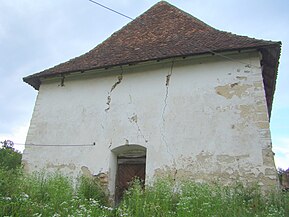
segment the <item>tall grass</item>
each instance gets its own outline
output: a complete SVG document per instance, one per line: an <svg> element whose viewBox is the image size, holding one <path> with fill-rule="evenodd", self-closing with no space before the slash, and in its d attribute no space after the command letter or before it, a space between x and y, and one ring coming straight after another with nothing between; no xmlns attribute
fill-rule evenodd
<svg viewBox="0 0 289 217"><path fill-rule="evenodd" d="M233 186L227 187L219 185L199 184L189 181L185 181L176 185L173 181L167 180L158 180L153 187L147 187L144 192L138 182L134 183L132 187L127 191L123 201L117 210L117 216L137 216L142 217L151 216L160 217L167 216L185 217L189 216L204 217L210 216L219 217L234 217L269 216L282 217L289 216L289 194L285 192L277 191L264 195L257 186L246 187L238 183Z"/></svg>
<svg viewBox="0 0 289 217"><path fill-rule="evenodd" d="M92 199L98 201L99 203L104 205L107 206L109 202L108 200L108 196L97 178L92 178L84 176L83 176L79 178L79 184L77 190L78 195L83 199L92 200Z"/></svg>
<svg viewBox="0 0 289 217"><path fill-rule="evenodd" d="M109 216L113 209L105 206L100 201L94 198L101 198L97 195L101 195L105 196L102 190L97 182L88 182L88 179L81 179L79 185L80 187L76 189L73 188L73 184L70 178L57 173L53 174L36 173L34 174L25 176L21 173L12 173L0 169L0 216ZM84 195L85 191L82 189L90 189L91 191L90 196Z"/></svg>
<svg viewBox="0 0 289 217"><path fill-rule="evenodd" d="M289 216L289 194L285 192L277 191L263 195L257 186L245 187L240 184L235 184L234 186L226 187L219 185L197 184L190 181L186 181L176 184L173 180L163 179L157 180L153 186L147 186L143 189L140 181L135 181L130 189L126 192L122 201L118 207L112 208L107 205L108 199L106 194L97 180L89 178L80 178L76 189L73 188L73 184L69 177L64 176L60 174L43 174L23 175L21 170L7 171L0 169L0 216L77 216L99 216L118 217L122 216L135 217L186 217L190 216L203 217L224 217L228 216L232 217L247 216L264 217L271 216L275 217Z"/></svg>

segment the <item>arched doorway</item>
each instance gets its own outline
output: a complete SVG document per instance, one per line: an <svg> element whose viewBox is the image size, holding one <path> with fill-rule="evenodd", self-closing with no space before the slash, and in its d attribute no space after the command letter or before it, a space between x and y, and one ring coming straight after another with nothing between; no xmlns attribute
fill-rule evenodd
<svg viewBox="0 0 289 217"><path fill-rule="evenodd" d="M125 190L127 190L131 182L136 178L140 179L143 185L145 184L146 157L146 148L138 145L124 145L126 146L121 146L114 149L113 152L117 158L117 162L116 160L117 166L115 184L115 204L118 204L122 198L124 194Z"/></svg>

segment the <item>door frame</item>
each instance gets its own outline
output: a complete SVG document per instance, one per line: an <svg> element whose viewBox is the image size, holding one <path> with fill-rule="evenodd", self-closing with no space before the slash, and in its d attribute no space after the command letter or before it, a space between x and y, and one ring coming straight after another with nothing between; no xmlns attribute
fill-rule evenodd
<svg viewBox="0 0 289 217"><path fill-rule="evenodd" d="M112 201L116 204L115 198L117 179L118 162L131 161L131 162L135 161L135 159L139 158L139 159L143 158L142 163L144 160L145 166L145 177L146 175L146 164L147 148L143 146L134 144L128 144L120 146L119 146L111 150L110 162L109 177L109 188L111 201ZM132 161L131 158L135 158ZM131 159L129 160L124 160L126 159Z"/></svg>
<svg viewBox="0 0 289 217"><path fill-rule="evenodd" d="M145 180L146 160L146 156L141 156L139 157L118 157L117 160L117 167L115 185L115 202L116 206L121 200L125 191L129 185L123 189L122 190L122 192L120 192L119 188L122 188L125 186L120 186L123 181L124 180L120 180L121 178L119 172L120 167L122 167L122 171L127 165L127 169L129 169L129 165L133 165L135 166L139 165L139 168L137 168L143 170L144 174L143 174L137 178L141 178L142 184L144 188ZM133 181L136 176L133 176L129 178L131 183L132 180Z"/></svg>

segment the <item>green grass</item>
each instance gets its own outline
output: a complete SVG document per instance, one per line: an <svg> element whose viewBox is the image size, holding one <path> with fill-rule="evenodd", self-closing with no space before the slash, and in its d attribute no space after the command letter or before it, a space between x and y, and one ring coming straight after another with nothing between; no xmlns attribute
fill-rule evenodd
<svg viewBox="0 0 289 217"><path fill-rule="evenodd" d="M226 187L220 185L198 184L189 181L185 181L177 184L171 180L165 179L156 181L153 186L146 186L146 190L142 189L141 185L137 180L126 193L122 202L115 208L108 207L108 199L105 192L97 181L92 179L81 177L75 189L71 178L58 174L43 174L23 175L21 169L11 170L0 169L0 216L77 216L102 216L117 217L121 216L136 217L168 217L172 216L181 217L193 216L200 217L224 217L269 216L289 216L289 194L285 192L277 191L269 193L265 195L260 192L259 188L255 186L249 187L245 187L240 184L235 184L234 186Z"/></svg>
<svg viewBox="0 0 289 217"><path fill-rule="evenodd" d="M234 186L226 187L220 185L198 184L188 181L175 185L173 181L167 180L157 180L153 187L147 187L144 192L137 182L126 194L123 201L116 211L119 216L124 215L134 217L132 216L144 217L148 216L163 217L177 216L182 217L192 216L201 217L227 217L238 217L255 216L261 217L274 216L278 217L285 216L289 216L289 193L278 191L265 194L267 195L262 194L259 188L255 186L249 187L245 187L241 184L236 183Z"/></svg>
<svg viewBox="0 0 289 217"><path fill-rule="evenodd" d="M105 200L101 200L104 194L98 183L94 182L90 182L85 178L81 178L77 189L73 189L73 184L70 178L57 173L53 174L42 174L24 175L21 173L14 174L8 171L0 170L0 180L5 177L4 182L0 182L0 216L110 216L112 209L104 205ZM86 193L87 189L92 190L93 194L87 195ZM4 183L2 187L1 183Z"/></svg>

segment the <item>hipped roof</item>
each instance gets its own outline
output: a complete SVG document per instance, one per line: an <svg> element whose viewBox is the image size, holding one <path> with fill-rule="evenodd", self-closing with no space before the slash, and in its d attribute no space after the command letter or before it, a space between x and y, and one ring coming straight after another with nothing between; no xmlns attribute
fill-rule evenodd
<svg viewBox="0 0 289 217"><path fill-rule="evenodd" d="M158 60L176 57L182 57L229 51L249 49L257 49L263 53L263 65L266 61L267 72L263 71L264 83L269 88L266 92L269 109L271 110L272 101L275 88L275 83L280 53L281 42L275 42L255 39L226 32L215 29L194 17L162 0L144 13L113 34L106 40L85 54L53 67L29 76L23 78L24 81L38 90L40 86L42 78L57 76L75 72L104 68L129 64L133 64L147 61Z"/></svg>

